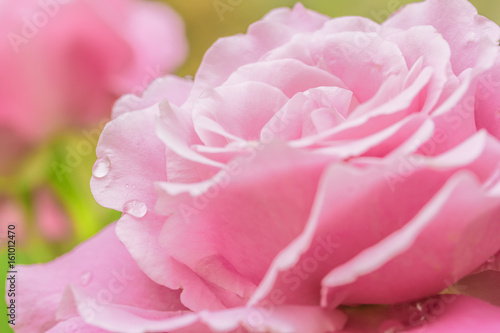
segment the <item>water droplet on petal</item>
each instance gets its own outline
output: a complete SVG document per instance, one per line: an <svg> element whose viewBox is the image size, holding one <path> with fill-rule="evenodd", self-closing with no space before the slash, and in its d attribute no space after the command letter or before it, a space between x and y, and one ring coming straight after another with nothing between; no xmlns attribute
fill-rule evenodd
<svg viewBox="0 0 500 333"><path fill-rule="evenodd" d="M489 258L480 266L475 270L471 273L473 274L482 273L480 272L489 271L500 271L500 259L498 258L498 254L494 255Z"/></svg>
<svg viewBox="0 0 500 333"><path fill-rule="evenodd" d="M130 201L125 204L123 209L124 213L131 215L135 217L140 218L144 216L147 212L147 207L143 202L133 200L135 201Z"/></svg>
<svg viewBox="0 0 500 333"><path fill-rule="evenodd" d="M405 330L405 326L400 322L396 320L391 319L383 322L380 326L378 330L379 333L394 333L401 332Z"/></svg>
<svg viewBox="0 0 500 333"><path fill-rule="evenodd" d="M485 270L495 270L493 271L499 270L499 264L497 261L497 256L495 255L493 256L492 256L488 259L487 260L484 266Z"/></svg>
<svg viewBox="0 0 500 333"><path fill-rule="evenodd" d="M477 43L480 39L479 35L473 32L470 32L465 35L465 39L467 43Z"/></svg>
<svg viewBox="0 0 500 333"><path fill-rule="evenodd" d="M80 283L83 287L84 286L88 285L91 281L92 277L92 273L89 271L88 271L84 273L80 276Z"/></svg>
<svg viewBox="0 0 500 333"><path fill-rule="evenodd" d="M416 309L417 307L418 311L422 312L423 308L422 303L418 302L416 304Z"/></svg>
<svg viewBox="0 0 500 333"><path fill-rule="evenodd" d="M93 167L92 172L93 176L97 178L101 178L105 177L108 173L110 169L110 162L109 158L105 156L98 159L95 163Z"/></svg>

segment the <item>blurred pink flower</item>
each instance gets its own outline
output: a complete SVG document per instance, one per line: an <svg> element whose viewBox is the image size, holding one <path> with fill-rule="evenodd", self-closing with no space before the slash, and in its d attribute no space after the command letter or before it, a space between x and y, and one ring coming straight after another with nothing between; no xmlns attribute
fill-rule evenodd
<svg viewBox="0 0 500 333"><path fill-rule="evenodd" d="M220 39L209 49L193 83L170 76L155 81L140 99L129 95L120 99L100 138L91 183L93 194L101 205L124 212L119 221L66 256L42 266L22 267L18 332L80 330L123 332L390 332L399 331L440 332L500 331L500 309L480 292L497 288L499 275L475 278L473 291L467 297L459 284L493 261L500 248L500 139L497 123L500 100L499 27L482 16L465 0L429 0L406 7L381 25L357 16L331 19L297 5L293 10L278 8L250 27L247 34ZM48 284L52 275L58 276L58 285Z"/></svg>
<svg viewBox="0 0 500 333"><path fill-rule="evenodd" d="M4 248L7 244L9 239L9 230L15 233L15 237L9 240L14 240L14 239L18 242L24 242L26 235L25 215L21 207L16 202L0 196L0 248ZM10 230L9 226L14 226Z"/></svg>
<svg viewBox="0 0 500 333"><path fill-rule="evenodd" d="M3 37L0 44L0 131L14 136L17 141L32 143L42 138L61 126L92 124L109 117L112 104L118 96L130 92L141 92L154 78L173 71L184 59L188 50L182 19L164 3L133 0L39 0L17 0L0 2L0 33ZM2 140L0 152L9 150Z"/></svg>
<svg viewBox="0 0 500 333"><path fill-rule="evenodd" d="M49 241L56 241L63 240L68 237L71 231L71 224L69 219L63 208L49 188L41 188L35 193L34 204L34 216L36 220L37 229L44 238Z"/></svg>
<svg viewBox="0 0 500 333"><path fill-rule="evenodd" d="M32 208L33 208L33 216L36 232L40 234L46 241L52 242L64 240L71 232L71 224L69 219L62 206L52 192L48 187L42 187L34 193ZM31 224L29 215L26 210L15 201L5 196L0 198L0 248L7 244L9 225L14 225L13 232L15 232L16 247L20 249L30 241L29 237L31 237L26 230Z"/></svg>

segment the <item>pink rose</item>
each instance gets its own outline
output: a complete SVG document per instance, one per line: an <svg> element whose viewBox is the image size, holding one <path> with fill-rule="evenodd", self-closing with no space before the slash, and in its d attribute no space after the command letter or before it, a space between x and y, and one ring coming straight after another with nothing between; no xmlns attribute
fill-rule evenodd
<svg viewBox="0 0 500 333"><path fill-rule="evenodd" d="M114 117L101 136L91 182L93 193L99 204L124 212L119 221L68 255L42 266L20 268L17 332L49 331L142 332L404 332L419 327L419 332L497 332L500 328L500 300L484 297L500 283L496 254L500 249L500 144L499 117L500 97L499 27L478 14L466 0L430 0L406 7L381 25L360 17L328 18L297 5L293 10L278 8L250 27L247 34L221 39L208 51L193 83L169 76L153 83L140 100L126 95L115 106Z"/></svg>
<svg viewBox="0 0 500 333"><path fill-rule="evenodd" d="M157 77L173 71L185 59L187 47L183 23L178 15L166 5L147 1L125 0L39 0L18 0L14 1L2 1L0 5L0 31L3 37L0 44L0 129L3 143L7 134L22 142L33 143L62 125L89 125L108 117L112 104L118 96L132 91L138 93L145 89L150 82ZM0 151L8 151L9 147L7 143Z"/></svg>

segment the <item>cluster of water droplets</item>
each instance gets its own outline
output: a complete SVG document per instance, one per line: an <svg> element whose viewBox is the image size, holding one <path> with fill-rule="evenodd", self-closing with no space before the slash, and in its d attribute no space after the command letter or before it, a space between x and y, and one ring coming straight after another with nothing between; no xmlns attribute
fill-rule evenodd
<svg viewBox="0 0 500 333"><path fill-rule="evenodd" d="M147 211L147 205L141 201L137 200L130 200L125 203L123 207L123 212L137 218L140 218L146 215ZM111 168L111 164L110 160L107 156L103 156L105 157L98 158L93 167L92 171L93 177L98 179L102 179L106 177L109 173ZM126 189L130 186L126 185ZM135 189L135 185L133 185L133 189Z"/></svg>

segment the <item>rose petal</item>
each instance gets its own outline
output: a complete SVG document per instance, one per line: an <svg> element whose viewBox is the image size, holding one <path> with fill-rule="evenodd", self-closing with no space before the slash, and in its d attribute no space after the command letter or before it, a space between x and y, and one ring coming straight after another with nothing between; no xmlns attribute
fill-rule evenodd
<svg viewBox="0 0 500 333"><path fill-rule="evenodd" d="M250 26L246 35L241 35L230 37L221 38L207 51L197 72L195 83L190 99L193 102L205 89L219 86L238 68L249 63L255 62L270 50L289 41L296 32L316 30L321 27L328 18L312 11L306 11L302 5L296 5L293 10L285 9L278 9L270 13L262 20L255 23Z"/></svg>
<svg viewBox="0 0 500 333"><path fill-rule="evenodd" d="M310 145L314 145L323 141L330 142L350 140L357 140L372 135L377 135L377 133L393 125L402 120L410 114L417 111L415 107L414 99L427 84L431 77L431 71L424 69L412 85L391 99L386 103L384 103L371 111L365 113L364 110L368 110L361 105L340 125L324 132L292 142L291 145L295 147L306 147Z"/></svg>
<svg viewBox="0 0 500 333"><path fill-rule="evenodd" d="M471 3L465 0L428 0L423 2L408 5L389 18L382 26L393 27L406 30L414 26L430 25L437 29L443 36L449 44L451 49L451 61L454 72L457 76L465 70L476 66L481 56L481 45L483 38L486 39L491 47L497 47L500 36L500 28L494 23L482 16L477 15L477 11Z"/></svg>
<svg viewBox="0 0 500 333"><path fill-rule="evenodd" d="M283 292L290 304L317 304L319 297L318 284L330 270L348 261L359 252L376 244L392 233L406 225L444 185L450 177L463 168L474 174L481 182L485 182L495 170L500 158L500 144L482 132L447 155L436 158L425 158L421 156L400 157L382 163L372 159L366 159L362 167L337 164L332 165L323 176L309 220L303 233L275 257L264 279L250 300L250 304L257 304L276 290ZM404 290L406 280L401 280L401 296L406 291L408 297L419 297L420 290L413 287ZM478 256L464 262L460 269L468 265L472 265L484 255L479 251ZM384 296L386 300L397 298L399 294L386 292ZM360 297L371 297L366 289L359 289ZM383 281L379 281L369 288L375 288ZM495 246L494 241L483 246ZM420 288L428 288L424 283ZM364 209L358 209L362 205Z"/></svg>
<svg viewBox="0 0 500 333"><path fill-rule="evenodd" d="M352 100L352 93L348 90L336 87L320 87L310 89L303 93L297 93L277 112L273 116L263 127L260 134L260 140L266 143L278 137L285 140L297 140L303 137L307 137L318 133L320 127L325 125L324 123L316 124L314 118L319 116L317 112L323 112L323 120L329 122L334 126L342 124L347 116Z"/></svg>
<svg viewBox="0 0 500 333"><path fill-rule="evenodd" d="M231 134L246 140L258 140L261 129L286 102L288 99L280 90L268 84L257 82L246 82L235 85L227 85L219 87L206 94L206 98L200 97L194 105L193 112L194 125L199 136L206 145L223 146L228 143L226 139L211 136L207 133L198 130L196 118L202 116L212 119L226 131Z"/></svg>
<svg viewBox="0 0 500 333"><path fill-rule="evenodd" d="M78 317L74 317L67 320L60 322L50 329L45 332L48 333L69 333L67 332L76 333L108 333L109 331L96 327L90 325L84 322L82 318Z"/></svg>
<svg viewBox="0 0 500 333"><path fill-rule="evenodd" d="M408 30L390 35L387 39L397 44L403 55L409 68L413 67L418 60L422 58L422 67L430 67L434 68L433 77L427 89L425 95L421 97L423 101L421 106L422 112L429 113L438 101L439 97L448 78L453 75L450 62L451 53L449 45L447 43L434 27L424 26L422 27L413 27Z"/></svg>
<svg viewBox="0 0 500 333"><path fill-rule="evenodd" d="M392 303L409 300L431 295L445 288L446 282L453 283L476 267L487 258L500 249L500 237L496 237L489 232L498 233L500 226L497 222L500 211L500 198L486 197L480 190L480 184L468 173L461 173L452 178L428 204L406 225L377 244L364 250L348 262L336 268L323 279L322 304L339 301L350 303ZM431 251L426 245L435 241L439 238L439 246L433 246ZM335 301L334 294L339 296ZM416 275L415 271L422 272Z"/></svg>
<svg viewBox="0 0 500 333"><path fill-rule="evenodd" d="M121 211L128 202L133 201L144 203L148 210L153 209L156 199L154 185L151 180L166 180L165 147L161 141L152 134L155 128L155 120L159 113L157 109L152 108L139 112L132 112L126 113L108 123L101 134L96 152L98 159L94 167L93 176L90 183L92 192L97 202L106 207ZM149 142L145 146L144 142ZM122 148L126 146L126 151Z"/></svg>
<svg viewBox="0 0 500 333"><path fill-rule="evenodd" d="M171 289L182 289L181 300L184 305L194 311L205 310L207 309L216 310L225 308L214 289L209 286L204 280L187 267L173 258L165 249L161 247L158 241L158 236L161 231L165 221L165 217L152 214L147 218L147 222L141 219L128 215L122 216L117 225L116 231L119 239L122 241L142 271L158 284L163 285Z"/></svg>
<svg viewBox="0 0 500 333"><path fill-rule="evenodd" d="M170 192L173 188L167 184L159 184L159 198L157 209L164 214L172 216L166 221L160 237L161 245L177 259L214 284L227 288L243 297L248 297L250 291L254 288L249 282L257 285L275 254L302 231L312 202L319 177L328 158L320 155L314 155L291 150L276 142L256 150L254 155L237 160L217 177L210 187L197 185L178 187L175 193ZM215 265L222 270L209 269ZM181 245L186 243L193 244L189 247ZM181 189L187 193L180 194ZM286 226L281 221L287 221Z"/></svg>
<svg viewBox="0 0 500 333"><path fill-rule="evenodd" d="M500 139L500 98L497 92L500 85L500 57L498 57L493 68L489 71L480 76L476 94L476 99L474 107L475 111L475 119L476 127L479 129L485 128L494 136L498 139Z"/></svg>
<svg viewBox="0 0 500 333"><path fill-rule="evenodd" d="M141 97L133 94L128 94L121 97L115 104L112 115L113 119L124 113L134 111L141 110L152 107L166 98L171 103L175 105L180 106L186 101L192 86L192 81L180 78L180 77L169 75L157 79L150 84L144 92L138 91L137 93L141 94Z"/></svg>
<svg viewBox="0 0 500 333"><path fill-rule="evenodd" d="M197 133L195 133L193 126L193 121L190 114L179 108L166 102L160 103L159 108L161 112L161 117L156 123L156 133L158 137L167 147L170 152L175 154L169 154L168 158L176 154L184 160L189 161L200 168L206 168L205 174L215 169L221 168L225 165L202 155L191 149L190 146L202 143ZM167 160L167 168L171 169L169 165ZM187 170L195 168L193 165Z"/></svg>
<svg viewBox="0 0 500 333"><path fill-rule="evenodd" d="M260 308L236 308L214 312L203 311L196 313L159 313L155 314L147 313L138 314L124 307L110 305L105 307L91 317L83 317L89 324L112 331L118 330L122 333L167 332L196 332L203 333L226 332L265 332L288 333L303 332L320 333L338 331L343 327L346 321L346 316L338 310L326 311L318 307L284 306L274 306L270 309ZM84 304L87 300L81 295L75 298L75 307L81 308L80 304Z"/></svg>
<svg viewBox="0 0 500 333"><path fill-rule="evenodd" d="M314 88L323 86L344 88L343 82L331 74L319 68L307 65L295 59L281 59L279 60L258 62L245 65L238 68L228 79L224 84L227 85L232 85L249 81L263 82L280 89L287 97L291 98L296 94Z"/></svg>
<svg viewBox="0 0 500 333"><path fill-rule="evenodd" d="M18 266L17 285L18 286L16 332L41 332L49 329L57 324L56 317L56 311L62 298L64 291L69 284L79 285L99 305L111 302L115 304L131 306L144 309L165 311L184 309L180 302L179 291L175 291L156 284L152 281L140 270L116 236L114 224L107 227L96 236L76 248L71 252L47 264L26 266ZM53 280L57 276L57 283Z"/></svg>
<svg viewBox="0 0 500 333"><path fill-rule="evenodd" d="M319 66L341 80L349 90L351 90L360 102L364 102L371 98L377 91L382 83L391 75L404 77L409 72L405 60L396 44L386 41L377 35L362 33L363 43L358 43L360 32L342 32L325 36L320 34L312 35L299 35L290 42L281 47L275 49L265 56L267 61L279 59L294 58L301 61L310 66Z"/></svg>

